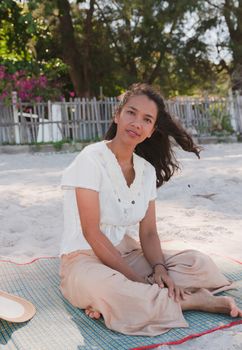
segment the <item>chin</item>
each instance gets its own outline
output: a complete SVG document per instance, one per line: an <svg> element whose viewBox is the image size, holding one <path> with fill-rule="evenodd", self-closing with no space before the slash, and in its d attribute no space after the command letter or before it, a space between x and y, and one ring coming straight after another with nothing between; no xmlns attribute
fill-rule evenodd
<svg viewBox="0 0 242 350"><path fill-rule="evenodd" d="M135 148L136 146L144 141L144 139L140 139L141 138L137 139L134 139L136 140L132 139L131 140L129 139L130 140L125 139L124 142L126 144L128 145L126 146L133 146Z"/></svg>

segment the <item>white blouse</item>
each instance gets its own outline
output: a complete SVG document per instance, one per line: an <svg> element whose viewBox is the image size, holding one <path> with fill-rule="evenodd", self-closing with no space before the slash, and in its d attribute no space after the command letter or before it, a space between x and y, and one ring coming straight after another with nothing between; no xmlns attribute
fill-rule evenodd
<svg viewBox="0 0 242 350"><path fill-rule="evenodd" d="M111 241L114 246L118 245L126 234L139 241L139 223L144 217L150 201L155 199L157 195L156 186L156 176L155 169L147 160L133 153L133 161L135 173L135 179L129 188L120 166L114 154L108 147L105 140L85 147L64 172L61 183L62 188L64 191L64 230L62 238L60 254L66 254L76 250L91 249L82 232L77 205L75 193L75 188L82 188L94 190L99 192L100 210L100 230Z"/></svg>

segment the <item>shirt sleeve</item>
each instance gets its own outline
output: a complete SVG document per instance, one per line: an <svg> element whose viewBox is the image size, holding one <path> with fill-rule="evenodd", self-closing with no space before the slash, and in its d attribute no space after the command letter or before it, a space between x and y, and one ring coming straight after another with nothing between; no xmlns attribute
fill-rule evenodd
<svg viewBox="0 0 242 350"><path fill-rule="evenodd" d="M150 201L155 200L157 197L157 189L156 185L157 181L155 168L153 166L152 169L152 174L151 176L152 182L151 186Z"/></svg>
<svg viewBox="0 0 242 350"><path fill-rule="evenodd" d="M81 152L76 158L65 170L62 177L61 184L62 189L84 188L94 190L100 192L101 175L101 171L94 159L88 154Z"/></svg>

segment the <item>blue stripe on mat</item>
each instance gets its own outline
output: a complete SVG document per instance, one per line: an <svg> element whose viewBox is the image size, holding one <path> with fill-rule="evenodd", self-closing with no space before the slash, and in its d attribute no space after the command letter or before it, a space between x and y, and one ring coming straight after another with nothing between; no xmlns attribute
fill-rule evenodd
<svg viewBox="0 0 242 350"><path fill-rule="evenodd" d="M154 337L128 336L108 330L105 326L102 320L94 321L87 317L83 311L73 307L63 298L59 290L59 277L58 273L59 265L59 259L47 259L40 260L28 265L17 265L5 262L0 264L0 289L14 293L27 299L33 302L37 309L36 316L28 322L23 324L15 324L0 320L0 349L9 350L15 349L20 350L113 350L125 350L141 346L173 341L176 341L192 334L200 333L212 328L227 324L236 320L224 315L194 312L186 312L185 317L191 327L187 328L176 328L162 335ZM227 276L232 280L242 280L242 266L229 260L224 260L219 264ZM242 308L242 298L236 298L238 305Z"/></svg>

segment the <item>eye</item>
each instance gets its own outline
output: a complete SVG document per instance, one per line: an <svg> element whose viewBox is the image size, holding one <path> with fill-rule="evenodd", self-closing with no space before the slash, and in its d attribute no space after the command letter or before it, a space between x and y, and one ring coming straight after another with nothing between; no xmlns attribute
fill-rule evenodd
<svg viewBox="0 0 242 350"><path fill-rule="evenodd" d="M135 114L133 110L128 110L127 113L131 115L134 115Z"/></svg>
<svg viewBox="0 0 242 350"><path fill-rule="evenodd" d="M145 118L145 122L148 124L152 123L152 120L149 118Z"/></svg>

